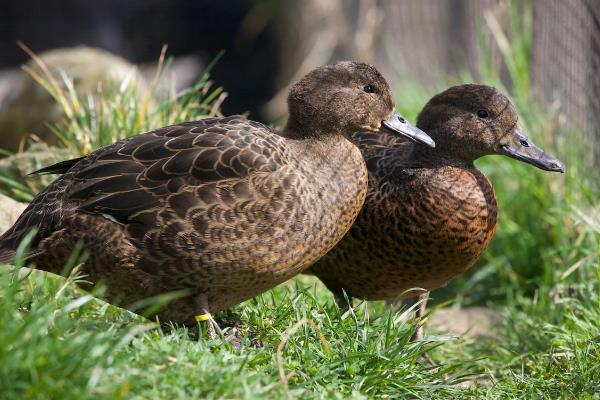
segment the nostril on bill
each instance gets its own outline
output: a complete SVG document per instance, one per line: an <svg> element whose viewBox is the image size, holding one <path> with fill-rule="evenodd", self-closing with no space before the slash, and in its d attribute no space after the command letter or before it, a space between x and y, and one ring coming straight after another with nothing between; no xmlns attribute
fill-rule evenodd
<svg viewBox="0 0 600 400"><path fill-rule="evenodd" d="M399 121L402 123L406 123L406 119L402 117L398 117Z"/></svg>

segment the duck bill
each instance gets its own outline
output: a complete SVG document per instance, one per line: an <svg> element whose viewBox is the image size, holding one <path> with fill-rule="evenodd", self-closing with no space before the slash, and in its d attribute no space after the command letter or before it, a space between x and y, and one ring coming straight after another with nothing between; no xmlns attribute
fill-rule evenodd
<svg viewBox="0 0 600 400"><path fill-rule="evenodd" d="M412 125L396 111L390 117L382 122L382 130L389 132L397 136L401 136L406 137L418 143L431 147L435 147L435 142L431 137L421 130Z"/></svg>
<svg viewBox="0 0 600 400"><path fill-rule="evenodd" d="M548 171L564 173L565 169L564 164L556 158L535 145L528 139L524 142L528 145L523 145L516 137L511 143L502 145L501 150L503 154L515 159L519 160L537 167L543 170Z"/></svg>

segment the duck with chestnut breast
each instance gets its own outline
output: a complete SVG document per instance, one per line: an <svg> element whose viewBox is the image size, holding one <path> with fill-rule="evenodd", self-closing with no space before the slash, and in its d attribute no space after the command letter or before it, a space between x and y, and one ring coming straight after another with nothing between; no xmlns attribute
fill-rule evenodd
<svg viewBox="0 0 600 400"><path fill-rule="evenodd" d="M493 187L483 173L474 167L473 162L482 156L496 154L509 156L547 171L565 172L562 163L533 144L523 131L516 111L509 99L493 87L471 84L452 87L433 97L425 106L418 117L417 127L427 132L435 140L436 148L428 148L386 135L358 133L352 137L364 156L369 173L369 188L365 204L353 226L341 242L310 269L336 296L339 304L345 304L344 290L348 296L369 300L400 298L421 295L421 304L418 314L423 314L429 291L444 285L453 278L473 266L493 237L497 221L497 205ZM422 331L418 329L415 337L422 336ZM421 287L425 292L413 291Z"/></svg>
<svg viewBox="0 0 600 400"><path fill-rule="evenodd" d="M62 162L38 172L63 174L37 196L10 229L0 237L0 263L12 260L19 243L32 228L38 229L28 258L39 269L59 274L73 249L79 241L90 254L81 271L92 284L104 282L106 300L124 307L150 297L173 291L185 291L187 295L172 302L157 312L158 319L187 325L210 318L210 313L228 308L271 288L304 270L337 243L350 227L363 204L367 189L367 172L360 150L348 139L356 132L385 130L431 145L431 138L405 122L396 111L388 83L373 66L356 62L342 62L313 70L291 88L288 99L289 120L282 133L240 116L208 119L169 126L119 141L78 159Z"/></svg>

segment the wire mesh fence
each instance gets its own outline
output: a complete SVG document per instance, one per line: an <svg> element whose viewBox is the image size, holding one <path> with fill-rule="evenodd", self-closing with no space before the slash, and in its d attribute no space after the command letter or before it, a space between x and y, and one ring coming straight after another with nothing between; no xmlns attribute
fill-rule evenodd
<svg viewBox="0 0 600 400"><path fill-rule="evenodd" d="M547 105L554 101L559 101L559 111L565 115L567 121L585 132L595 143L595 161L600 164L600 0L548 0L535 2L531 70L533 85L539 100Z"/></svg>

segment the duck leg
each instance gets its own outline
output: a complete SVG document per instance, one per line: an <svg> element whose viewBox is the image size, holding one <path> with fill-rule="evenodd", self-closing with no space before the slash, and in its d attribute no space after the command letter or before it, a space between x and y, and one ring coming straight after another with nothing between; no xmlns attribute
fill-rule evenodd
<svg viewBox="0 0 600 400"><path fill-rule="evenodd" d="M215 328L219 328L218 327L212 316L209 311L208 302L208 298L206 294L200 294L196 299L197 307L195 308L200 310L200 314L196 315L195 318L198 323L198 329L199 331L198 338L200 338L202 333L201 324L206 322L207 326L207 335L209 340L212 340L216 338L216 333Z"/></svg>
<svg viewBox="0 0 600 400"><path fill-rule="evenodd" d="M421 319L425 314L427 304L429 296L429 291L423 293L418 296L419 305L415 313L416 321L417 319L418 326L411 338L411 343L418 340L422 340L424 336L424 328Z"/></svg>

